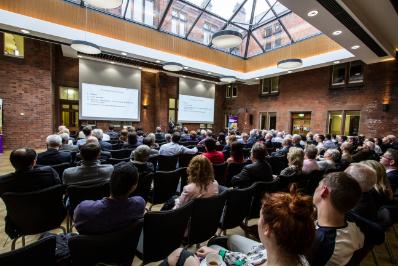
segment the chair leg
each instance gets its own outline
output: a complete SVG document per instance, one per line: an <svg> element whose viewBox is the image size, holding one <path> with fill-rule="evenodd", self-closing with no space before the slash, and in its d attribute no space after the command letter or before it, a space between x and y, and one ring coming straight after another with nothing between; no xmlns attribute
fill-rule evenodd
<svg viewBox="0 0 398 266"><path fill-rule="evenodd" d="M396 227L395 229L395 225L392 226L392 227L394 231L396 239L397 238L398 240L398 233Z"/></svg>
<svg viewBox="0 0 398 266"><path fill-rule="evenodd" d="M25 247L25 236L22 236L22 246Z"/></svg>
<svg viewBox="0 0 398 266"><path fill-rule="evenodd" d="M67 233L67 229L64 227L62 226L58 227L62 230L65 235Z"/></svg>
<svg viewBox="0 0 398 266"><path fill-rule="evenodd" d="M18 240L18 237L12 240L11 248L11 251L15 250L16 241Z"/></svg>
<svg viewBox="0 0 398 266"><path fill-rule="evenodd" d="M377 258L375 254L374 250L373 248L371 252L373 259L373 260L376 266L379 266Z"/></svg>
<svg viewBox="0 0 398 266"><path fill-rule="evenodd" d="M396 259L394 253L393 253L389 242L387 238L387 236L386 236L384 244L385 244L385 247L389 255L391 263L394 264L396 263Z"/></svg>

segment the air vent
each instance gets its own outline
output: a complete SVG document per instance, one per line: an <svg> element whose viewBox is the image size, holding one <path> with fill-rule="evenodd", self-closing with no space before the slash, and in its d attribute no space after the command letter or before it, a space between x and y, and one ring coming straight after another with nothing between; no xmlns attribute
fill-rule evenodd
<svg viewBox="0 0 398 266"><path fill-rule="evenodd" d="M363 30L361 26L334 0L316 0L334 16L346 27L365 44L370 49L379 57L387 56L387 54L365 30Z"/></svg>

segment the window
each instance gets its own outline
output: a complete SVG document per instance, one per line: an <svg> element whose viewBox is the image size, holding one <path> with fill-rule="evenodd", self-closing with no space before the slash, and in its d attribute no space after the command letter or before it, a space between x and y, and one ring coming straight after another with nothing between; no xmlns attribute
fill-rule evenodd
<svg viewBox="0 0 398 266"><path fill-rule="evenodd" d="M59 98L62 100L79 100L79 92L77 88L64 87L60 87L59 94Z"/></svg>
<svg viewBox="0 0 398 266"><path fill-rule="evenodd" d="M178 101L174 98L169 98L169 104L168 117L168 121L173 121L175 123L177 120L177 109Z"/></svg>
<svg viewBox="0 0 398 266"><path fill-rule="evenodd" d="M267 51L272 49L272 43L271 38L267 38L265 42L265 50Z"/></svg>
<svg viewBox="0 0 398 266"><path fill-rule="evenodd" d="M274 49L275 48L280 47L282 44L281 34L279 34L275 35Z"/></svg>
<svg viewBox="0 0 398 266"><path fill-rule="evenodd" d="M217 27L216 26L206 22L203 27L204 37L203 43L205 44L209 44L211 41L212 35L217 31Z"/></svg>
<svg viewBox="0 0 398 266"><path fill-rule="evenodd" d="M265 95L270 94L274 94L279 92L279 77L273 77L271 78L263 79L261 83L261 94Z"/></svg>
<svg viewBox="0 0 398 266"><path fill-rule="evenodd" d="M282 27L280 23L275 23L274 26L274 32L275 34L278 33L282 32Z"/></svg>
<svg viewBox="0 0 398 266"><path fill-rule="evenodd" d="M185 13L179 11L174 9L172 12L172 33L183 36L185 36L186 26L187 17Z"/></svg>
<svg viewBox="0 0 398 266"><path fill-rule="evenodd" d="M348 136L357 136L359 132L360 111L330 111L328 115L328 132L331 134L337 134L335 135L342 134Z"/></svg>
<svg viewBox="0 0 398 266"><path fill-rule="evenodd" d="M60 124L67 126L71 131L76 131L79 127L79 91L77 88L63 87L59 87L59 98Z"/></svg>
<svg viewBox="0 0 398 266"><path fill-rule="evenodd" d="M230 85L226 85L226 98L232 98L237 97L237 88L236 84L228 84Z"/></svg>
<svg viewBox="0 0 398 266"><path fill-rule="evenodd" d="M24 37L19 35L7 33L4 33L4 49L3 51L4 55L22 58L24 57Z"/></svg>
<svg viewBox="0 0 398 266"><path fill-rule="evenodd" d="M272 26L269 26L265 28L265 37L270 37L272 34Z"/></svg>
<svg viewBox="0 0 398 266"><path fill-rule="evenodd" d="M150 26L154 26L154 0L133 0L133 13L132 11L134 21L140 22ZM127 8L126 17L127 18L129 18L131 11L131 5L130 2Z"/></svg>
<svg viewBox="0 0 398 266"><path fill-rule="evenodd" d="M353 61L355 62L351 62L343 64L335 65L333 66L332 77L332 86L338 86L350 84L354 84L363 83L364 81L364 67L362 62L360 61Z"/></svg>
<svg viewBox="0 0 398 266"><path fill-rule="evenodd" d="M270 130L271 129L276 129L276 113L274 112L260 112L259 115L260 120L259 123L259 128L262 129Z"/></svg>

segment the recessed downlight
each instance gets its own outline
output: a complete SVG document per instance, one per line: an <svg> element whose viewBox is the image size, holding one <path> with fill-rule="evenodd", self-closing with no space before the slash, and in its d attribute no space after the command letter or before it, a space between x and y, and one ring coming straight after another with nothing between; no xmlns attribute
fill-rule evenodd
<svg viewBox="0 0 398 266"><path fill-rule="evenodd" d="M337 36L341 34L343 32L341 30L337 30L332 33L334 36Z"/></svg>
<svg viewBox="0 0 398 266"><path fill-rule="evenodd" d="M318 11L316 10L312 10L308 12L307 15L309 17L313 17L317 15L318 13Z"/></svg>
<svg viewBox="0 0 398 266"><path fill-rule="evenodd" d="M188 69L190 67L184 66L184 69Z"/></svg>
<svg viewBox="0 0 398 266"><path fill-rule="evenodd" d="M80 55L76 56L79 58L82 58L82 56Z"/></svg>
<svg viewBox="0 0 398 266"><path fill-rule="evenodd" d="M138 69L142 70L143 68L142 67L138 67Z"/></svg>
<svg viewBox="0 0 398 266"><path fill-rule="evenodd" d="M112 61L109 63L114 64L116 63Z"/></svg>
<svg viewBox="0 0 398 266"><path fill-rule="evenodd" d="M160 60L156 60L156 63L161 63L161 61Z"/></svg>
<svg viewBox="0 0 398 266"><path fill-rule="evenodd" d="M254 79L259 80L259 78L257 77Z"/></svg>
<svg viewBox="0 0 398 266"><path fill-rule="evenodd" d="M25 34L30 34L30 31L29 31L25 29L21 29L20 31Z"/></svg>
<svg viewBox="0 0 398 266"><path fill-rule="evenodd" d="M209 73L209 75L213 73L211 72L207 72L208 75Z"/></svg>
<svg viewBox="0 0 398 266"><path fill-rule="evenodd" d="M335 64L339 64L341 62L337 60L337 61L332 62Z"/></svg>
<svg viewBox="0 0 398 266"><path fill-rule="evenodd" d="M355 50L361 47L359 45L355 45L350 48L353 50Z"/></svg>
<svg viewBox="0 0 398 266"><path fill-rule="evenodd" d="M127 56L127 53L123 52L122 51L121 55L126 56Z"/></svg>
<svg viewBox="0 0 398 266"><path fill-rule="evenodd" d="M293 72L289 70L287 73L289 74Z"/></svg>
<svg viewBox="0 0 398 266"><path fill-rule="evenodd" d="M181 77L186 78L185 74L184 76Z"/></svg>

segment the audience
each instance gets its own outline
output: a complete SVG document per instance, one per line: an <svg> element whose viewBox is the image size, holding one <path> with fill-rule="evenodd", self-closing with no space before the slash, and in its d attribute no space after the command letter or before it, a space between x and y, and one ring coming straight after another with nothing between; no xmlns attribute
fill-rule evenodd
<svg viewBox="0 0 398 266"><path fill-rule="evenodd" d="M320 161L317 162L320 170L323 171L327 172L328 171L337 169L336 164L337 163L340 161L340 152L336 149L328 149L324 154L324 160Z"/></svg>
<svg viewBox="0 0 398 266"><path fill-rule="evenodd" d="M83 185L87 185L109 180L112 174L113 170L113 166L109 164L100 164L99 160L101 152L99 145L95 143L88 143L80 147L80 154L82 161L80 166L73 167L65 169L63 176L63 183L69 185L77 185L75 184Z"/></svg>
<svg viewBox="0 0 398 266"><path fill-rule="evenodd" d="M358 183L354 179L344 172L336 172L326 175L320 182L314 193L313 200L317 213L316 230L315 239L309 252L306 257L311 265L346 265L349 261L355 251L363 247L364 241L364 236L355 223L348 222L345 217L347 212L351 210L357 203L361 196L361 189Z"/></svg>
<svg viewBox="0 0 398 266"><path fill-rule="evenodd" d="M165 134L162 132L161 127L157 126L159 127L156 127L155 134L155 138L156 142L159 142L160 143L165 141Z"/></svg>
<svg viewBox="0 0 398 266"><path fill-rule="evenodd" d="M47 147L46 151L38 154L37 159L37 164L40 165L55 165L63 163L71 163L72 159L71 154L70 152L66 151L59 150L62 145L62 140L60 136L55 134L53 135L49 135L46 140Z"/></svg>
<svg viewBox="0 0 398 266"><path fill-rule="evenodd" d="M218 194L219 190L217 181L214 178L213 168L211 162L205 157L201 155L197 155L191 160L187 169L188 177L188 185L184 186L183 191L180 196L175 201L174 210L184 205L193 199L201 197L201 198L210 197Z"/></svg>
<svg viewBox="0 0 398 266"><path fill-rule="evenodd" d="M114 130L114 125L109 125L108 129L109 130L105 132L108 136L109 134L110 139L113 140L118 139L119 137L119 133Z"/></svg>
<svg viewBox="0 0 398 266"><path fill-rule="evenodd" d="M130 194L136 189L138 181L138 173L136 168L130 163L124 162L116 165L110 180L110 196L97 201L89 200L81 202L74 211L74 221L77 231L82 234L101 234L114 231L127 226L143 216L145 208L145 202L143 198L139 196L129 197Z"/></svg>
<svg viewBox="0 0 398 266"><path fill-rule="evenodd" d="M352 144L351 144L347 142L343 142L340 147L341 153L342 151L341 160L347 163L351 163L353 161L352 159L351 152L352 148Z"/></svg>
<svg viewBox="0 0 398 266"><path fill-rule="evenodd" d="M190 149L186 147L179 144L180 138L180 133L176 132L174 132L172 137L172 141L161 146L159 152L160 155L172 156L182 154L196 154L198 151L196 147Z"/></svg>
<svg viewBox="0 0 398 266"><path fill-rule="evenodd" d="M212 138L206 138L204 142L206 153L205 151L202 155L210 160L211 163L215 164L219 164L224 163L224 155L222 152L218 151L216 151L216 140L215 140Z"/></svg>
<svg viewBox="0 0 398 266"><path fill-rule="evenodd" d="M352 163L344 172L348 174L357 181L362 191L360 199L356 206L353 209L354 212L363 217L373 221L377 221L377 208L375 200L372 195L371 191L376 183L376 171L370 167L364 164L356 163Z"/></svg>
<svg viewBox="0 0 398 266"><path fill-rule="evenodd" d="M80 146L85 144L87 139L87 138L91 136L92 130L90 126L87 126L83 127L82 131L84 135L84 138L79 139L77 142L77 146L80 147Z"/></svg>
<svg viewBox="0 0 398 266"><path fill-rule="evenodd" d="M316 160L316 158L318 151L316 148L316 146L312 144L308 145L307 145L304 151L305 155L305 158L303 162L303 166L302 170L303 174L309 174L313 171L315 171L320 170Z"/></svg>
<svg viewBox="0 0 398 266"><path fill-rule="evenodd" d="M233 163L244 163L245 160L244 159L243 147L244 147L242 143L236 141L231 144L230 156L226 161L228 164Z"/></svg>
<svg viewBox="0 0 398 266"><path fill-rule="evenodd" d="M180 249L175 250L161 265L200 265L199 257L204 258L211 253L219 254L227 265L267 265L286 266L309 265L304 255L311 246L315 233L315 227L311 215L313 211L313 207L310 196L300 196L293 188L291 193L281 193L267 194L264 196L263 203L258 221L258 232L261 243L252 240L238 235L233 235L228 237L228 250L215 245L208 247L201 247L196 253L197 257L192 253L186 250Z"/></svg>
<svg viewBox="0 0 398 266"><path fill-rule="evenodd" d="M78 152L79 150L77 146L69 143L69 135L66 133L62 133L58 136L60 136L62 140L62 144L60 148L59 147L59 151L63 151Z"/></svg>
<svg viewBox="0 0 398 266"><path fill-rule="evenodd" d="M103 141L103 135L104 137L103 130L101 129L96 129L92 130L92 136L96 137L98 140L99 144L101 148L101 150L107 151L112 150L112 144L108 143L110 142Z"/></svg>
<svg viewBox="0 0 398 266"><path fill-rule="evenodd" d="M390 148L381 156L380 161L380 163L385 167L387 176L389 180L392 190L394 194L398 194L398 150Z"/></svg>
<svg viewBox="0 0 398 266"><path fill-rule="evenodd" d="M123 128L120 132L119 141L124 144L128 142L128 135L129 133L127 129L125 128Z"/></svg>
<svg viewBox="0 0 398 266"><path fill-rule="evenodd" d="M151 153L151 149L149 146L145 145L141 145L138 147L132 152L131 157L133 158L131 161L138 170L138 172L140 175L144 173L153 172L154 172L154 165L150 162L147 161L149 160Z"/></svg>
<svg viewBox="0 0 398 266"><path fill-rule="evenodd" d="M284 138L282 142L282 148L274 152L272 152L271 156L276 157L280 157L287 156L287 154L289 151L290 147L292 147L292 139L288 138Z"/></svg>
<svg viewBox="0 0 398 266"><path fill-rule="evenodd" d="M122 149L134 149L138 147L137 134L136 132L130 132L129 134L128 132L127 142L122 144Z"/></svg>
<svg viewBox="0 0 398 266"><path fill-rule="evenodd" d="M359 151L352 155L352 162L358 162L366 160L378 160L378 156L376 154L374 150L375 145L373 142L366 140L363 144L361 148L359 148Z"/></svg>
<svg viewBox="0 0 398 266"><path fill-rule="evenodd" d="M29 192L39 190L62 183L61 182L57 173L54 169L48 166L35 167L36 163L37 155L34 149L26 148L18 148L20 149L13 150L10 155L10 161L15 170L15 173L10 173L0 176L0 196L6 192Z"/></svg>
<svg viewBox="0 0 398 266"><path fill-rule="evenodd" d="M271 166L269 164L265 159L266 153L265 146L261 143L255 143L251 150L251 158L252 164L245 165L240 173L232 178L231 182L233 186L241 188L248 187L255 182L260 181L272 181L273 179Z"/></svg>
<svg viewBox="0 0 398 266"><path fill-rule="evenodd" d="M332 138L330 134L326 134L325 137L325 141L324 139L323 145L324 149L336 149L337 147L333 141L332 142Z"/></svg>
<svg viewBox="0 0 398 266"><path fill-rule="evenodd" d="M282 176L291 176L300 175L302 172L304 157L304 151L300 148L295 147L291 147L287 155L288 163L288 167L287 167L280 172L281 177Z"/></svg>

